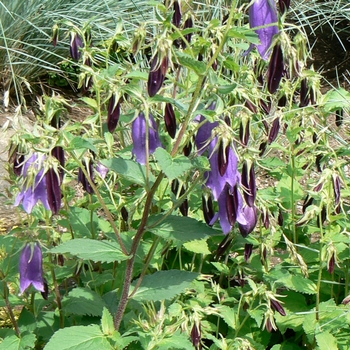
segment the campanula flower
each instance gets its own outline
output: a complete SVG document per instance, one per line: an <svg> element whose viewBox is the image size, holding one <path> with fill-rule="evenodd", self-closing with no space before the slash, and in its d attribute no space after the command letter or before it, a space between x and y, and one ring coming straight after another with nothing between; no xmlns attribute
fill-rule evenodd
<svg viewBox="0 0 350 350"><path fill-rule="evenodd" d="M246 221L246 223L245 224L239 223L238 225L240 232L243 237L247 237L254 229L257 223L258 216L257 215L257 210L255 206L247 206L249 205L242 207L242 214Z"/></svg>
<svg viewBox="0 0 350 350"><path fill-rule="evenodd" d="M43 293L45 292L45 288L43 275L42 260L42 252L40 246L36 243L33 245L27 243L21 254L20 261L20 288L21 294L31 285L39 291Z"/></svg>
<svg viewBox="0 0 350 350"><path fill-rule="evenodd" d="M39 157L37 153L35 153L24 163L22 174L25 179L25 182L22 190L17 196L15 201L14 206L17 206L22 203L24 209L27 213L31 213L34 207L40 199L46 209L51 209L48 201L47 190L46 177L44 173L44 169L43 162L45 158L43 157Z"/></svg>
<svg viewBox="0 0 350 350"><path fill-rule="evenodd" d="M274 0L256 0L251 6L249 10L249 18L250 28L264 27L255 30L260 39L260 43L257 47L259 52L261 56L264 60L268 60L270 53L271 46L274 36L279 32L277 24L278 20L277 11L276 5Z"/></svg>
<svg viewBox="0 0 350 350"><path fill-rule="evenodd" d="M132 127L133 150L132 151L133 155L135 155L136 161L142 164L146 164L146 138L147 122L144 113L141 112L138 117L134 121ZM153 154L158 147L163 147L159 137L158 131L158 127L156 123L152 114L149 114L148 139L148 146L149 154Z"/></svg>

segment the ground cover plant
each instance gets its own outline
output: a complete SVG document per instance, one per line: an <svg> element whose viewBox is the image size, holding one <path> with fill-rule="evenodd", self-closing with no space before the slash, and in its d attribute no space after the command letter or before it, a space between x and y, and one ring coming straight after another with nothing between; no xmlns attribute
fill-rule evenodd
<svg viewBox="0 0 350 350"><path fill-rule="evenodd" d="M124 32L122 22L110 37L101 37L100 32L85 24L58 20L52 34L53 43L65 40L66 54L78 72L76 105L90 110L87 118L76 120L70 117L68 101L56 93L39 98L37 121L32 130L20 129L12 139L9 152L9 174L13 202L20 212L21 224L1 237L1 305L6 317L0 332L0 349L241 349L347 349L349 341L349 285L348 160L347 125L349 93L343 89L335 89L323 94L320 90L321 75L308 65L309 52L305 33L287 20L291 1L219 1L213 6L200 2L174 1L152 2L146 19L133 32Z"/></svg>

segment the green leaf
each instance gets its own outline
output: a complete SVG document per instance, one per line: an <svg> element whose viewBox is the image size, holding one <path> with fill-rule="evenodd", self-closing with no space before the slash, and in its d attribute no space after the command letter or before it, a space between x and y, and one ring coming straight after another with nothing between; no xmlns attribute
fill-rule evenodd
<svg viewBox="0 0 350 350"><path fill-rule="evenodd" d="M102 241L90 239L81 239L77 238L66 242L49 250L53 253L61 253L59 254L68 253L78 256L80 258L86 260L91 260L95 262L107 262L124 261L130 258L122 252L119 243L105 240Z"/></svg>
<svg viewBox="0 0 350 350"><path fill-rule="evenodd" d="M230 274L230 270L229 266L226 266L228 265L220 262L211 262L212 265L216 267L215 268L221 273L225 273L224 274L228 275Z"/></svg>
<svg viewBox="0 0 350 350"><path fill-rule="evenodd" d="M68 314L81 315L102 316L102 311L105 306L104 301L100 295L90 289L77 287L73 289L63 300L62 303L63 310Z"/></svg>
<svg viewBox="0 0 350 350"><path fill-rule="evenodd" d="M67 150L74 151L78 149L86 150L88 149L96 153L98 153L97 148L89 141L79 136L77 136L70 140L69 145L67 148Z"/></svg>
<svg viewBox="0 0 350 350"><path fill-rule="evenodd" d="M291 289L295 291L307 294L316 294L317 292L317 287L315 283L308 279L300 275L288 275L290 276L283 277L277 280L276 282L280 284L284 287Z"/></svg>
<svg viewBox="0 0 350 350"><path fill-rule="evenodd" d="M344 89L340 88L336 90L331 90L327 92L324 98L325 107L324 105L325 110L329 112L334 111L340 108L349 108L350 106L350 93Z"/></svg>
<svg viewBox="0 0 350 350"><path fill-rule="evenodd" d="M215 305L214 305L219 314L219 315L232 330L236 329L236 322L235 313L233 308L226 305L221 305L217 304Z"/></svg>
<svg viewBox="0 0 350 350"><path fill-rule="evenodd" d="M141 284L139 288L133 296L133 299L139 301L152 301L169 300L182 293L191 285L192 281L198 277L199 273L177 270L170 270L166 271L159 271L151 275L148 275L144 277ZM134 287L137 283L138 280L133 283Z"/></svg>
<svg viewBox="0 0 350 350"><path fill-rule="evenodd" d="M0 350L17 350L34 349L35 347L36 337L34 334L22 333L20 337L18 337L14 334L5 338L1 343L0 346Z"/></svg>
<svg viewBox="0 0 350 350"><path fill-rule="evenodd" d="M205 240L212 236L221 235L220 232L215 230L203 223L196 220L192 218L172 215L165 218L164 215L154 215L149 218L148 225L148 230L156 235L161 237L167 240L171 240L178 241L184 243L195 240ZM156 227L150 227L159 221L161 221ZM164 218L164 221L160 220Z"/></svg>
<svg viewBox="0 0 350 350"><path fill-rule="evenodd" d="M157 150L153 153L161 169L170 180L176 179L180 177L186 173L186 172L192 168L192 165L188 157L183 156L179 156L174 159L167 151L162 148L157 148Z"/></svg>
<svg viewBox="0 0 350 350"><path fill-rule="evenodd" d="M180 64L192 70L197 74L199 75L203 75L205 73L206 69L206 64L203 62L199 61L195 59L189 55L178 51L177 53L177 57L179 61Z"/></svg>
<svg viewBox="0 0 350 350"><path fill-rule="evenodd" d="M101 331L99 326L95 325L88 326L79 326L69 327L61 329L54 334L47 345L45 346L44 350L94 350L98 349L109 350L113 350L114 349L108 341L104 334Z"/></svg>
<svg viewBox="0 0 350 350"><path fill-rule="evenodd" d="M336 339L331 333L327 332L323 332L321 333L320 333L315 336L317 344L319 348L319 350L338 350L337 340Z"/></svg>
<svg viewBox="0 0 350 350"><path fill-rule="evenodd" d="M177 333L171 335L171 337L167 337L162 339L161 341L156 344L158 345L157 349L167 350L178 349L185 349L183 350L193 349L193 345L188 338L188 336L184 333L180 333L180 331L175 332Z"/></svg>
<svg viewBox="0 0 350 350"><path fill-rule="evenodd" d="M112 315L110 313L106 307L103 308L103 309L101 321L101 325L103 333L103 334L108 335L113 335L113 334L115 331L115 329Z"/></svg>
<svg viewBox="0 0 350 350"><path fill-rule="evenodd" d="M188 250L194 253L199 254L211 254L207 243L206 240L192 240L194 241L187 242L182 245Z"/></svg>
<svg viewBox="0 0 350 350"><path fill-rule="evenodd" d="M59 221L60 225L61 225L68 229L73 229L74 233L74 237L91 237L93 236L92 232L96 232L98 227L98 218L95 212L92 218L92 223L91 220L91 211L87 209L83 208L75 207L70 207L70 209L68 212L68 216L67 220L64 219Z"/></svg>
<svg viewBox="0 0 350 350"><path fill-rule="evenodd" d="M128 160L121 158L114 158L107 160L102 160L101 163L124 178L133 183L145 186L147 182L146 179L146 167L132 160ZM150 183L155 181L153 174L150 174Z"/></svg>
<svg viewBox="0 0 350 350"><path fill-rule="evenodd" d="M85 103L90 107L94 109L95 110L97 110L97 104L96 100L88 97L81 97L81 100Z"/></svg>

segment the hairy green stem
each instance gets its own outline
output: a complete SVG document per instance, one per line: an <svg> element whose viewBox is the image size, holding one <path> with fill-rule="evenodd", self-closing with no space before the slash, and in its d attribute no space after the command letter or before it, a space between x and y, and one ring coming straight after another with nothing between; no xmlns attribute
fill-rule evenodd
<svg viewBox="0 0 350 350"><path fill-rule="evenodd" d="M319 267L317 283L316 305L315 307L316 313L316 319L318 322L319 318L319 311L320 297L320 293L322 276L322 272L323 268L322 263L322 252L323 236L323 232L322 213L319 213L320 229L320 238L319 257Z"/></svg>

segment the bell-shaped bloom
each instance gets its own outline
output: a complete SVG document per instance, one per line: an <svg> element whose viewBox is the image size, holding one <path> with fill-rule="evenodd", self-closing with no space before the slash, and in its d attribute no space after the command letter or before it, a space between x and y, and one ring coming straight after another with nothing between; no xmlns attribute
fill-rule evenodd
<svg viewBox="0 0 350 350"><path fill-rule="evenodd" d="M21 254L19 267L20 271L20 288L21 294L31 285L39 291L45 294L45 285L43 276L42 259L42 252L40 246L36 243L33 245L27 243Z"/></svg>
<svg viewBox="0 0 350 350"><path fill-rule="evenodd" d="M242 225L246 225L247 223L242 211L243 207L243 199L241 195L236 186L232 188L227 182L218 199L219 208L219 212L216 214L214 216L210 223L212 225L220 218L220 224L224 234L228 234L232 229L233 225L236 221Z"/></svg>
<svg viewBox="0 0 350 350"><path fill-rule="evenodd" d="M96 171L100 174L101 178L105 179L109 171L109 168L105 166L100 162L96 165Z"/></svg>
<svg viewBox="0 0 350 350"><path fill-rule="evenodd" d="M251 206L244 206L242 209L242 214L246 221L246 223L239 223L238 227L239 227L240 232L243 237L247 237L254 229L256 226L258 217L257 216L257 210L255 206L249 207Z"/></svg>
<svg viewBox="0 0 350 350"><path fill-rule="evenodd" d="M272 94L276 92L278 88L283 75L284 69L284 61L282 49L280 44L276 44L274 47L270 60L268 68L268 91Z"/></svg>
<svg viewBox="0 0 350 350"><path fill-rule="evenodd" d="M46 177L44 173L43 165L42 163L44 158L39 159L38 154L34 153L26 162L23 167L22 173L25 181L22 191L18 195L15 201L14 205L17 206L22 203L24 209L27 213L31 213L34 207L40 199L46 209L51 209L48 201L47 190ZM31 183L30 179L31 177L29 173L33 174L33 170L38 173L34 177L34 181Z"/></svg>
<svg viewBox="0 0 350 350"><path fill-rule="evenodd" d="M71 57L75 60L79 60L81 57L81 53L80 49L84 47L84 43L82 37L78 34L74 32L71 32L70 35L70 51Z"/></svg>
<svg viewBox="0 0 350 350"><path fill-rule="evenodd" d="M135 155L137 161L141 164L146 164L147 155L146 152L146 144L147 136L146 138L147 122L144 113L141 112L138 117L134 121L132 127L133 150L132 151L133 155ZM163 147L159 137L158 131L158 127L152 115L153 114L149 114L148 139L148 146L149 154L153 154L158 147Z"/></svg>
<svg viewBox="0 0 350 350"><path fill-rule="evenodd" d="M174 3L173 7L174 9L174 14L172 19L172 23L177 27L179 28L180 26L181 21L182 17L181 4L179 0L175 0Z"/></svg>
<svg viewBox="0 0 350 350"><path fill-rule="evenodd" d="M276 5L274 0L256 0L251 6L249 10L249 18L250 28L263 27L255 30L255 31L259 37L261 43L257 47L259 52L261 56L264 60L268 60L270 54L270 50L274 35L275 35L279 32L277 24L278 20L277 11Z"/></svg>

